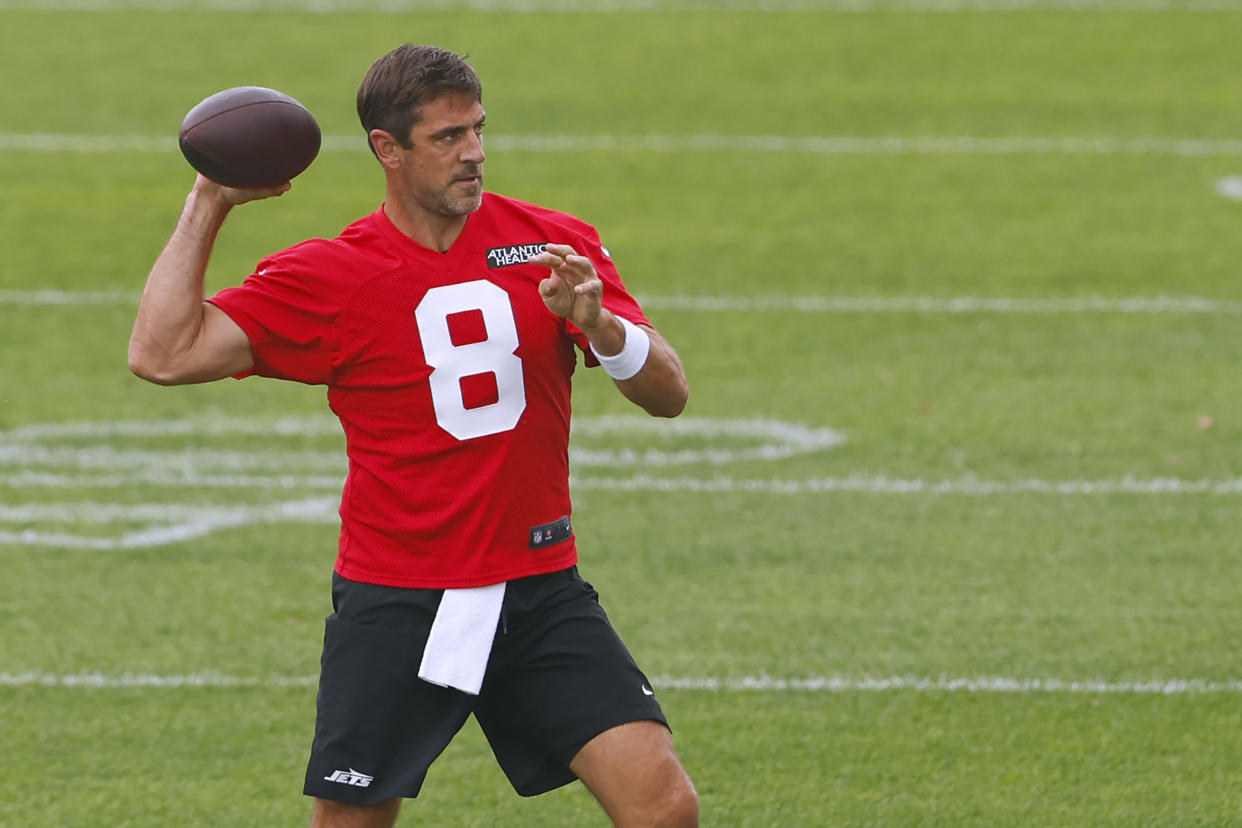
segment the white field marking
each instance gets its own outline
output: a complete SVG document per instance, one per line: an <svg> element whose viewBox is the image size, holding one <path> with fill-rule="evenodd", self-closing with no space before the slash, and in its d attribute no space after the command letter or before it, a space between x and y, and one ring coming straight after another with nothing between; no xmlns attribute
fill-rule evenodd
<svg viewBox="0 0 1242 828"><path fill-rule="evenodd" d="M31 424L0 432L0 444L33 440L51 439L178 436L213 437L232 435L255 436L343 436L342 428L335 417L324 415L262 419L235 417L203 417L184 419L58 422Z"/></svg>
<svg viewBox="0 0 1242 828"><path fill-rule="evenodd" d="M0 305L27 306L136 306L140 296L139 292L86 290L82 291L60 290L0 290Z"/></svg>
<svg viewBox="0 0 1242 828"><path fill-rule="evenodd" d="M729 13L741 11L768 12L832 12L859 13L875 11L919 12L1114 11L1235 11L1240 7L1234 0L0 0L0 10L25 9L44 11L87 11L102 12L127 10L172 11L200 10L218 12L298 11L320 14L372 12L423 12L446 11L545 13L596 13L639 12L652 13L686 11Z"/></svg>
<svg viewBox="0 0 1242 828"><path fill-rule="evenodd" d="M859 314L877 313L964 314L1088 314L1211 314L1242 315L1242 302L1198 297L1107 297L1096 295L1073 297L941 297L919 296L867 297L822 296L710 296L674 295L670 296L638 296L641 305L652 310L680 310L706 312L757 312L768 311L785 312Z"/></svg>
<svg viewBox="0 0 1242 828"><path fill-rule="evenodd" d="M639 303L650 310L672 310L696 312L784 312L846 314L910 313L921 314L1197 314L1242 315L1242 301L1190 296L1151 296L1111 297L1091 295L1073 297L883 296L763 295L755 296L682 295L638 295ZM0 305L33 306L59 306L136 305L139 296L138 292L49 290L33 291L0 290ZM191 426L183 424L177 433L189 435ZM289 433L299 433L295 421Z"/></svg>
<svg viewBox="0 0 1242 828"><path fill-rule="evenodd" d="M692 677L656 676L650 681L656 689L721 692L816 692L839 693L872 692L1132 695L1197 695L1242 693L1242 680L1163 679L1142 681L1068 680L1053 678L1019 678L988 676L955 678L946 676L926 677L907 675L884 677L819 676L780 678L762 674L738 677ZM198 673L165 675L145 673L106 674L97 672L63 674L30 671L17 673L0 673L0 687L53 687L77 689L291 687L314 687L319 682L317 676L231 676L212 671Z"/></svg>
<svg viewBox="0 0 1242 828"><path fill-rule="evenodd" d="M102 550L160 546L200 537L221 529L276 522L335 523L344 470L343 451L298 450L282 453L272 447L259 451L163 448L142 442L190 435L217 442L232 435L341 439L340 427L330 415L268 421L221 416L172 420L32 424L0 433L0 486L19 491L66 489L124 490L157 486L165 496L184 490L240 492L250 490L299 492L303 499L267 504L113 503L90 501L8 503L0 507L0 544ZM827 451L846 439L836 430L771 420L687 418L666 422L637 416L580 418L575 425L574 468L668 467L677 464L725 465L745 461L780 461L796 455ZM948 479L899 478L866 473L804 479L772 477L612 475L596 473L571 477L574 490L821 495L845 492L891 495L952 495L980 497L1026 494L1057 496L1140 495L1235 495L1242 494L1242 479L1200 480L1125 477L1097 480L982 480L972 475ZM592 441L607 442L616 433L652 440L717 441L717 445L672 449L621 450L589 448Z"/></svg>
<svg viewBox="0 0 1242 828"><path fill-rule="evenodd" d="M1031 478L1011 481L983 480L973 476L940 479L898 478L858 472L846 476L803 479L711 477L707 478L638 476L618 477L571 475L571 486L577 490L732 493L787 495L847 493L890 495L949 495L982 497L1021 494L1041 494L1059 496L1138 495L1205 495L1234 496L1242 493L1242 478L1216 480L1200 479L1122 477L1109 479L1048 480ZM345 478L323 476L167 475L143 472L132 475L59 475L52 473L22 472L0 475L0 487L15 489L123 489L138 485L151 485L169 489L178 488L281 490L301 489L339 491ZM77 503L67 503L43 513L45 520L74 521ZM143 514L155 504L134 504L135 514ZM185 507L189 513L196 507Z"/></svg>
<svg viewBox="0 0 1242 828"><path fill-rule="evenodd" d="M847 438L831 428L813 428L795 423L758 419L719 419L684 417L669 421L623 416L582 418L573 425L573 435L595 437L614 433L659 435L669 439L708 437L743 441L761 437L765 442L752 448L682 449L671 451L656 449L637 451L629 449L588 449L575 447L570 450L571 466L662 466L695 463L718 465L750 460L776 461L796 455L824 450L843 444Z"/></svg>
<svg viewBox="0 0 1242 828"><path fill-rule="evenodd" d="M857 472L848 476L791 480L775 478L756 478L742 479L720 476L711 478L667 477L636 475L627 478L607 477L575 477L570 481L576 489L591 490L774 494L779 495L853 493L896 495L952 495L981 497L1020 494L1038 494L1068 496L1118 495L1220 495L1231 496L1242 494L1242 478L1218 480L1187 480L1176 478L1139 478L1128 476L1110 479L1086 480L983 480L973 476L942 479L898 478Z"/></svg>
<svg viewBox="0 0 1242 828"><path fill-rule="evenodd" d="M202 422L188 421L40 424L0 432L0 466L30 471L38 468L136 470L168 480L182 479L197 481L209 476L202 473L293 469L321 471L344 468L343 451L222 450L212 447L189 449L119 449L112 446L40 445L39 441L73 438L105 439L120 436L134 437L247 434L324 435L341 433L330 417L282 420L275 425L237 418L213 418ZM696 463L718 465L747 460L776 460L839 446L846 438L835 430L765 419L718 419L687 417L668 422L635 416L580 418L573 426L574 435L588 438L617 433L662 436L668 439L721 438L730 442L763 441L749 448L614 450L570 449L571 462L578 466L682 465ZM238 479L226 473L224 479Z"/></svg>
<svg viewBox="0 0 1242 828"><path fill-rule="evenodd" d="M302 489L340 491L345 480L344 475L305 475L301 474L269 475L203 474L192 471L170 472L157 469L143 469L124 474L61 474L54 472L23 470L11 473L0 472L0 486L16 489L57 489L61 488L124 489L138 485L153 486L166 489L185 488L279 490Z"/></svg>
<svg viewBox="0 0 1242 828"><path fill-rule="evenodd" d="M54 446L0 444L0 467L77 469L145 469L169 472L199 473L205 471L240 472L250 470L281 470L290 469L323 471L344 468L344 459L341 451L226 450L215 448L148 450L118 449L107 446Z"/></svg>
<svg viewBox="0 0 1242 828"><path fill-rule="evenodd" d="M313 523L336 523L338 499L334 498L313 498L297 501L264 504L260 506L210 507L195 510L189 507L174 509L171 518L180 521L169 525L155 525L116 536L94 536L27 529L18 531L0 530L0 544L56 547L99 550L124 550L166 545L201 537L217 530L251 525L284 522ZM167 521L171 516L160 514L154 504L144 504L137 507L116 506L117 513L113 520L127 520L123 512L147 515L147 519ZM87 512L87 522L99 522L100 512ZM82 520L69 508L70 519Z"/></svg>
<svg viewBox="0 0 1242 828"><path fill-rule="evenodd" d="M703 134L677 135L516 135L488 134L487 142L489 151L553 153L578 152L748 152L836 156L907 155L1035 155L1242 156L1242 139L1214 138L1142 137L1132 138L1072 136L812 136ZM122 152L178 154L176 139L166 136L136 134L103 135L44 133L0 133L0 152L102 153ZM321 151L366 153L364 137L358 136L328 135L323 138ZM1242 12L1242 0L1235 7Z"/></svg>
<svg viewBox="0 0 1242 828"><path fill-rule="evenodd" d="M667 689L735 691L887 692L892 691L992 693L1049 693L1151 695L1226 694L1242 694L1242 680L1210 681L1192 679L1160 680L1137 682L1111 682L1100 680L1066 680L1051 678L1020 679L1004 677L980 677L968 678L897 676L883 678L828 676L783 679L763 675L735 678L682 678L666 676L652 678L654 686Z"/></svg>
<svg viewBox="0 0 1242 828"><path fill-rule="evenodd" d="M183 420L39 423L0 432L0 487L18 491L66 489L124 490L157 487L166 495L177 490L328 492L332 495L271 504L112 503L89 501L8 503L0 506L0 544L36 547L50 546L102 550L159 546L195 538L221 529L275 522L334 523L346 466L339 422L327 415L267 421L235 417L200 417ZM846 438L834 430L764 419L717 420L687 417L673 423L637 416L578 419L570 461L577 467L664 466L695 464L721 465L746 460L774 461L839 446ZM270 445L262 450L222 449L214 445L237 435L331 439L333 450L304 449L282 451ZM647 440L718 441L724 445L622 451L579 448L577 442L605 439L617 433L637 435ZM195 448L162 446L157 442L170 437L196 440ZM140 528L124 532L125 524L137 524Z"/></svg>
<svg viewBox="0 0 1242 828"><path fill-rule="evenodd" d="M249 518L251 512L272 513L274 521L291 517L308 520L335 519L339 499L330 497L318 497L297 501L249 506L227 505L198 505L143 503L133 504L88 502L62 503L29 503L13 505L0 504L0 523L62 522L67 521L102 524L115 523L151 522L164 520L185 521L195 519L230 520L240 515Z"/></svg>
<svg viewBox="0 0 1242 828"><path fill-rule="evenodd" d="M1216 192L1223 197L1231 200L1242 201L1242 176L1228 176L1219 180L1216 185Z"/></svg>
<svg viewBox="0 0 1242 828"><path fill-rule="evenodd" d="M35 686L50 687L98 689L156 688L174 689L192 687L224 688L239 687L265 687L316 686L318 682L317 676L275 676L253 677L228 676L215 672L208 672L180 675L166 675L125 673L114 675L86 672L62 675L31 671L20 673L0 673L0 686L11 687Z"/></svg>

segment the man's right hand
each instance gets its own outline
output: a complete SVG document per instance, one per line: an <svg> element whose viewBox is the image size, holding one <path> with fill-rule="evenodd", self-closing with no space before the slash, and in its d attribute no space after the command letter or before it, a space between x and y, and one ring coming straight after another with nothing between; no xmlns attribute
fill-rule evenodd
<svg viewBox="0 0 1242 828"><path fill-rule="evenodd" d="M194 191L204 197L211 199L217 199L233 206L249 202L282 195L291 188L291 182L285 182L270 188L260 189L241 189L224 186L213 181L200 173L197 177L194 186Z"/></svg>

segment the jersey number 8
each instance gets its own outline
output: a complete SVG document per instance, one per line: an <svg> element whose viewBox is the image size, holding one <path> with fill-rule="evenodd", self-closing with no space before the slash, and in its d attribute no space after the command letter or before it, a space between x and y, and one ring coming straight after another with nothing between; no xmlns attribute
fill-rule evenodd
<svg viewBox="0 0 1242 828"><path fill-rule="evenodd" d="M514 353L519 345L517 329L509 296L503 289L484 279L429 289L415 310L415 317L427 364L433 368L429 380L436 420L441 427L460 441L503 432L515 428L526 405L522 360ZM451 315L469 311L481 311L487 336L481 341L459 344L452 342L448 320ZM464 377L489 373L495 377L498 400L486 405L467 409L463 396L461 382Z"/></svg>

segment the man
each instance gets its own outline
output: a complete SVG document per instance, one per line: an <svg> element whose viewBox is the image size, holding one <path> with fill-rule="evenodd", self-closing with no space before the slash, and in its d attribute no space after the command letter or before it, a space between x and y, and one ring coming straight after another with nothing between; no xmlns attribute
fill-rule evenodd
<svg viewBox="0 0 1242 828"><path fill-rule="evenodd" d="M677 416L689 393L680 359L626 291L594 229L574 217L484 192L481 87L474 70L453 52L407 43L374 63L358 90L358 114L387 181L384 205L331 240L312 240L265 258L243 284L203 301L203 277L216 235L233 206L289 190L238 191L198 176L173 234L148 276L128 352L133 373L158 384L192 383L254 374L328 386L328 402L345 429L349 469L341 504L342 527L323 651L316 728L304 791L314 798L311 826L392 826L403 797L416 797L428 766L474 713L506 774L520 795L535 795L580 778L617 826L698 825L698 796L677 757L655 694L607 621L592 588L578 576L568 488L570 381L579 347L588 365L602 364L624 396L655 416Z"/></svg>

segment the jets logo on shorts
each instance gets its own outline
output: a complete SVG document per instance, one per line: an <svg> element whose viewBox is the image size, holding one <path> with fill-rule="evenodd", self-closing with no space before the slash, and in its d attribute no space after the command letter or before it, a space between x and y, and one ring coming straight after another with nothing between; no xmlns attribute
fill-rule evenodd
<svg viewBox="0 0 1242 828"><path fill-rule="evenodd" d="M323 777L327 781L334 782L347 785L359 787L369 787L373 780L372 776L360 773L352 769L347 771L341 770L336 770L329 776Z"/></svg>

